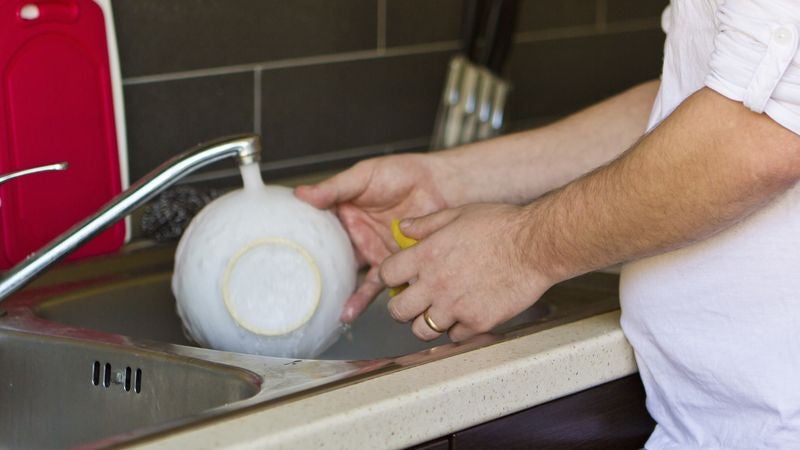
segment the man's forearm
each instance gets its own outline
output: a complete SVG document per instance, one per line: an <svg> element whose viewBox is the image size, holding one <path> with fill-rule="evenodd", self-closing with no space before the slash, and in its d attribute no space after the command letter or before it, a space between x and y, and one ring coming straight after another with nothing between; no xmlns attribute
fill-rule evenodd
<svg viewBox="0 0 800 450"><path fill-rule="evenodd" d="M544 272L554 282L613 264L667 251L707 237L742 219L794 184L800 175L800 138L765 116L752 113L739 103L731 101L708 89L703 89L688 99L662 124L617 160L528 206L530 220L524 233L527 240L527 259L533 271Z"/></svg>
<svg viewBox="0 0 800 450"><path fill-rule="evenodd" d="M615 158L637 140L644 133L649 115L658 89L659 81L652 81L635 87L618 95L552 124L538 129L513 134L438 153L452 169L451 176L460 178L442 184L452 190L444 195L450 199L451 206L476 202L509 202L523 204L551 190L561 186Z"/></svg>

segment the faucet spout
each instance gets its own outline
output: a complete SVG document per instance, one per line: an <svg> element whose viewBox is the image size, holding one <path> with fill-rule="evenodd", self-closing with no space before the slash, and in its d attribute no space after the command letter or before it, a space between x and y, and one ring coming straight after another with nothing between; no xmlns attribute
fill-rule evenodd
<svg viewBox="0 0 800 450"><path fill-rule="evenodd" d="M248 134L228 137L201 144L168 160L111 200L94 214L71 228L54 239L44 247L21 262L7 272L0 281L0 303L23 287L43 271L118 221L180 179L202 167L229 157L235 157L240 165L254 163L260 161L261 147L260 139L257 135Z"/></svg>

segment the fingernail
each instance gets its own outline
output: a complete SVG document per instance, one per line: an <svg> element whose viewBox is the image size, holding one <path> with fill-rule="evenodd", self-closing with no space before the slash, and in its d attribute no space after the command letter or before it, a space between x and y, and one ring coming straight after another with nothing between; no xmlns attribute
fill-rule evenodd
<svg viewBox="0 0 800 450"><path fill-rule="evenodd" d="M401 229L403 229L407 228L412 225L413 220L411 219L403 219L400 223L399 225Z"/></svg>
<svg viewBox="0 0 800 450"><path fill-rule="evenodd" d="M345 308L341 315L340 320L348 324L352 322L352 318L353 312L352 308L348 307L349 308Z"/></svg>

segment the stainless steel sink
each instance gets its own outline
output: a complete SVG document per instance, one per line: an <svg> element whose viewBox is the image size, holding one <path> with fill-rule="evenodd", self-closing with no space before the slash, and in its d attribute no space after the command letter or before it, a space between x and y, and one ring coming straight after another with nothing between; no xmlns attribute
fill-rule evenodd
<svg viewBox="0 0 800 450"><path fill-rule="evenodd" d="M170 271L149 277L77 292L62 297L57 296L39 303L34 309L36 315L47 320L89 329L138 338L183 345L197 346L183 334L180 320L175 311L175 301L170 288ZM333 346L321 355L318 359L353 360L366 360L405 355L449 343L445 336L431 342L422 342L412 334L408 325L395 322L390 316L387 308L388 296L385 291L355 324L345 331L341 339ZM518 325L535 323L546 318L554 305L546 302L537 304L497 330L501 332Z"/></svg>
<svg viewBox="0 0 800 450"><path fill-rule="evenodd" d="M57 448L77 446L91 448L131 442L159 433L166 433L253 407L275 407L294 396L321 389L332 389L346 383L418 365L618 308L616 274L591 273L553 288L535 306L493 332L456 346L443 338L427 343L416 340L406 325L393 322L386 311L387 296L381 296L332 348L315 360L295 360L247 355L198 348L184 337L169 287L172 248L155 247L79 264L63 265L3 304L6 314L0 318L0 448Z"/></svg>
<svg viewBox="0 0 800 450"><path fill-rule="evenodd" d="M47 448L73 445L144 427L152 427L222 405L251 397L259 391L260 379L254 372L192 359L166 357L158 352L136 351L121 351L119 346L81 341L58 339L10 331L0 332L0 442L1 448Z"/></svg>

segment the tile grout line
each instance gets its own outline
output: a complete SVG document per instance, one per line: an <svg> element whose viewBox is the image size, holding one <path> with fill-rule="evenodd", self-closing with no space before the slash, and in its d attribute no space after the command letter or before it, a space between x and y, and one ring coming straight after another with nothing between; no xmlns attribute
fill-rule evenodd
<svg viewBox="0 0 800 450"><path fill-rule="evenodd" d="M387 20L387 0L377 0L377 28L376 32L377 36L377 51L380 53L384 52L386 48Z"/></svg>
<svg viewBox="0 0 800 450"><path fill-rule="evenodd" d="M596 0L596 27L598 31L602 32L606 30L607 25L608 5L607 0Z"/></svg>
<svg viewBox="0 0 800 450"><path fill-rule="evenodd" d="M459 47L459 41L454 40L406 46L388 47L381 51L374 49L285 59L267 62L225 66L152 75L136 76L123 79L124 86L198 78L203 77L246 73L252 71L263 71L316 65L422 54L443 51L456 51ZM567 38L584 37L654 29L660 29L660 19L639 19L607 24L602 31L597 30L596 25L578 26L549 29L518 33L513 42L520 43L527 43Z"/></svg>
<svg viewBox="0 0 800 450"><path fill-rule="evenodd" d="M253 93L254 97L253 102L254 111L253 118L253 130L254 134L261 135L262 101L262 71L257 68L253 72L254 78L253 83Z"/></svg>
<svg viewBox="0 0 800 450"><path fill-rule="evenodd" d="M604 26L602 31L597 29L596 24L532 31L519 33L515 36L514 43L524 43L541 42L559 39L610 35L631 32L651 30L658 29L658 19L638 19L629 21L608 24Z"/></svg>
<svg viewBox="0 0 800 450"><path fill-rule="evenodd" d="M132 85L212 76L245 73L257 69L262 71L331 63L348 62L376 58L404 56L442 51L450 51L458 48L458 42L456 40L390 48L380 52L374 49L286 59L267 62L225 66L215 68L191 70L161 74L131 77L123 79L123 85Z"/></svg>

